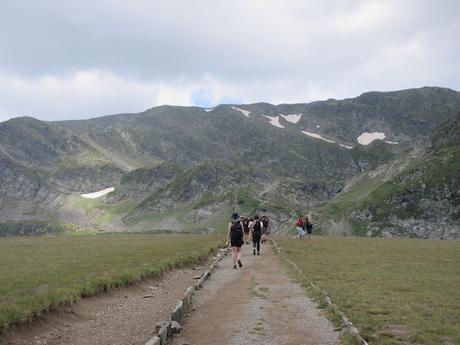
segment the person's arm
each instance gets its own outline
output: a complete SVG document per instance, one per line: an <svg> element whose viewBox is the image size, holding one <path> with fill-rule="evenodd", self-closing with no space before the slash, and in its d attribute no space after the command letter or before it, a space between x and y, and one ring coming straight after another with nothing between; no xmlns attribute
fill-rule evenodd
<svg viewBox="0 0 460 345"><path fill-rule="evenodd" d="M229 242L230 242L230 238L232 225L230 221L229 223L228 227L227 240Z"/></svg>

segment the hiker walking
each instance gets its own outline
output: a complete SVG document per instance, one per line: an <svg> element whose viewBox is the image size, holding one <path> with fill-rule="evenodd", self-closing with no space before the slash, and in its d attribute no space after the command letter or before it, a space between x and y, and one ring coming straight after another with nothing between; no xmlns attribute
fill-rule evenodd
<svg viewBox="0 0 460 345"><path fill-rule="evenodd" d="M265 215L263 215L261 221L263 226L262 229L262 233L261 242L264 243L265 243L270 232L270 226L268 217Z"/></svg>
<svg viewBox="0 0 460 345"><path fill-rule="evenodd" d="M233 268L235 269L237 268L236 263L240 268L243 266L241 260L241 247L244 243L243 238L243 227L242 222L239 218L238 213L234 212L232 215L231 221L229 222L228 231L228 241L230 242L232 250Z"/></svg>
<svg viewBox="0 0 460 345"><path fill-rule="evenodd" d="M250 227L252 231L253 251L253 255L256 255L256 251L258 256L259 254L260 256L260 245L261 241L263 224L262 223L258 215L254 215L254 220L250 225Z"/></svg>
<svg viewBox="0 0 460 345"><path fill-rule="evenodd" d="M308 239L311 240L312 232L313 228L313 224L310 222L308 217L305 217L304 224Z"/></svg>
<svg viewBox="0 0 460 345"><path fill-rule="evenodd" d="M297 238L298 236L299 240L302 240L303 236L305 236L304 223L305 223L303 218L302 217L298 217L294 224L296 228Z"/></svg>
<svg viewBox="0 0 460 345"><path fill-rule="evenodd" d="M250 238L250 229L249 227L250 221L249 217L243 217L242 224L243 224L244 236L244 240L245 244L249 244Z"/></svg>

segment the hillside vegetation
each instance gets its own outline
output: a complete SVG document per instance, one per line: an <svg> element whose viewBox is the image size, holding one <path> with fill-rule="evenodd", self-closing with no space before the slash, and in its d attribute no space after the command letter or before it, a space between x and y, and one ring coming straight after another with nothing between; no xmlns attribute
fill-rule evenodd
<svg viewBox="0 0 460 345"><path fill-rule="evenodd" d="M421 145L372 171L367 172L351 180L341 193L316 210L316 215L324 231L334 231L334 223L341 225L341 231L348 228L342 224L348 224L353 234L374 236L387 235L401 235L424 238L457 238L460 215L460 122L451 122L438 129Z"/></svg>

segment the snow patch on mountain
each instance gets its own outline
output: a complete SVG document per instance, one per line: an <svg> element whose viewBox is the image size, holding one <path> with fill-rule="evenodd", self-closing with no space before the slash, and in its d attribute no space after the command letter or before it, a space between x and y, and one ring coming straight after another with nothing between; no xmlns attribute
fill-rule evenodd
<svg viewBox="0 0 460 345"><path fill-rule="evenodd" d="M215 109L213 108L204 108L204 111L209 112Z"/></svg>
<svg viewBox="0 0 460 345"><path fill-rule="evenodd" d="M381 140L385 139L386 135L382 132L363 132L357 139L358 143L362 145L368 145L374 141L377 140Z"/></svg>
<svg viewBox="0 0 460 345"><path fill-rule="evenodd" d="M283 114L279 114L279 116L282 116L285 120L294 124L295 124L301 119L302 115L302 113L297 113L299 114L289 114L285 115Z"/></svg>
<svg viewBox="0 0 460 345"><path fill-rule="evenodd" d="M353 147L352 146L348 146L343 144L339 144L339 146L349 149L353 149Z"/></svg>
<svg viewBox="0 0 460 345"><path fill-rule="evenodd" d="M386 140L384 140L385 143L395 145L399 144L399 142L390 141Z"/></svg>
<svg viewBox="0 0 460 345"><path fill-rule="evenodd" d="M249 116L251 112L247 110L232 106L231 107L233 110L241 112L244 116L249 117Z"/></svg>
<svg viewBox="0 0 460 345"><path fill-rule="evenodd" d="M271 117L273 116L262 115L265 117L270 120L270 124L276 127L281 128L285 128L284 126L280 124L279 120L279 116Z"/></svg>
<svg viewBox="0 0 460 345"><path fill-rule="evenodd" d="M89 199L95 199L106 195L109 193L113 192L115 189L114 187L110 187L100 191L86 194L82 194L81 197Z"/></svg>
<svg viewBox="0 0 460 345"><path fill-rule="evenodd" d="M311 137L323 140L327 142L334 143L335 143L335 141L329 140L316 133L306 132L308 131L303 131L301 132Z"/></svg>

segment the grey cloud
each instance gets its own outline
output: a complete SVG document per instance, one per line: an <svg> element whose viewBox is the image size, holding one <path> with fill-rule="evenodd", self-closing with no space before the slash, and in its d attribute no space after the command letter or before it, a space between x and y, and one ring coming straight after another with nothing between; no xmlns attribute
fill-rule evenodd
<svg viewBox="0 0 460 345"><path fill-rule="evenodd" d="M177 85L184 82L188 87L213 88L206 80L207 76L218 82L221 96L251 101L308 101L317 96L336 97L353 96L369 89L386 89L432 85L445 86L458 89L460 85L460 47L458 43L460 2L453 0L440 1L392 0L370 1L306 1L300 0L284 1L206 0L134 1L108 0L50 1L5 0L0 2L0 75L33 80L51 76L65 80L82 71L100 71L126 79L130 83L144 83L146 90L156 90L153 84ZM31 113L34 105L17 107L12 100L27 96L22 87L15 90L0 81L12 96L8 99L0 97L0 110ZM46 111L46 93L39 110L39 114L54 113L52 106ZM100 104L83 112L113 110ZM156 98L145 91L144 104ZM124 103L132 105L140 99L133 96ZM258 89L249 87L256 84Z"/></svg>

